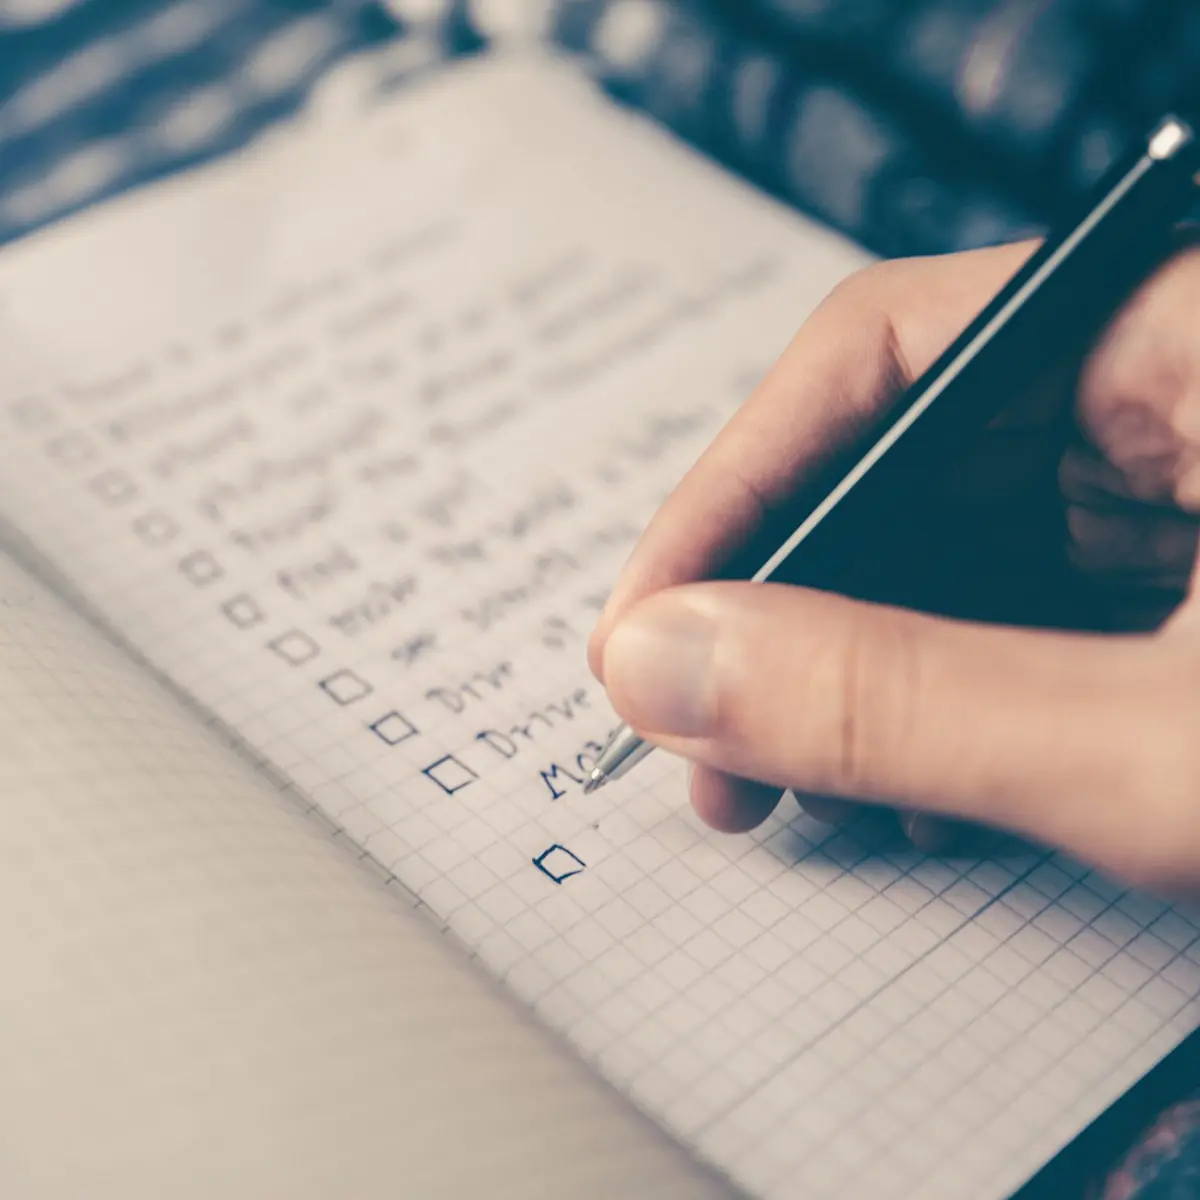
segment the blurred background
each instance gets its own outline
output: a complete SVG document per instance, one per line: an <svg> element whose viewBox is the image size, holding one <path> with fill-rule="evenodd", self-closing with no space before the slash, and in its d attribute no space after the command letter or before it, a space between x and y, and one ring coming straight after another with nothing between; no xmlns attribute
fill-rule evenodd
<svg viewBox="0 0 1200 1200"><path fill-rule="evenodd" d="M741 174L880 254L891 256L948 251L1005 241L1043 228L1071 205L1162 110L1200 98L1200 6L1192 0L270 0L0 0L0 241L7 241L96 200L244 144L304 105L337 65L352 57L369 62L382 92L460 56L482 54L511 39L542 39L576 55L602 86Z"/></svg>
<svg viewBox="0 0 1200 1200"><path fill-rule="evenodd" d="M1195 0L0 0L0 245L117 193L247 145L310 103L323 103L352 69L356 97L385 96L453 62L521 41L557 45L612 95L781 199L884 256L940 253L1007 241L1042 230L1074 207L1109 166L1170 106L1200 111L1200 4ZM1194 1083L1194 1058L1176 1056L1176 1064L1081 1151L1099 1157L1121 1145L1148 1107Z"/></svg>

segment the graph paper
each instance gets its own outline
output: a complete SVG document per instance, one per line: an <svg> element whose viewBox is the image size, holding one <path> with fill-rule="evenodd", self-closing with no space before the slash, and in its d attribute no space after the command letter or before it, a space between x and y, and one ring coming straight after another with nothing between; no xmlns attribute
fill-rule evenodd
<svg viewBox="0 0 1200 1200"><path fill-rule="evenodd" d="M520 59L464 66L356 126L320 126L27 245L6 258L0 383L7 404L6 513L124 637L414 892L450 933L653 1120L758 1196L1003 1196L1017 1186L1194 1028L1200 995L1200 940L1195 915L1120 888L1066 858L1002 840L970 859L926 860L869 816L835 831L786 806L754 834L734 838L704 831L687 806L683 766L661 755L593 798L579 787L614 717L583 664L584 638L622 561L654 508L825 293L865 261L856 250L752 193L599 98L557 62Z"/></svg>
<svg viewBox="0 0 1200 1200"><path fill-rule="evenodd" d="M26 1200L85 1194L94 1200L287 1196L316 1199L394 1191L399 1177L410 1194L442 1200L470 1197L729 1197L730 1189L704 1173L547 1038L413 912L398 882L381 887L346 840L278 792L196 716L57 597L0 553L0 882L6 986L1 1000L0 1189ZM464 1129L470 1129L471 1155L460 1154Z"/></svg>

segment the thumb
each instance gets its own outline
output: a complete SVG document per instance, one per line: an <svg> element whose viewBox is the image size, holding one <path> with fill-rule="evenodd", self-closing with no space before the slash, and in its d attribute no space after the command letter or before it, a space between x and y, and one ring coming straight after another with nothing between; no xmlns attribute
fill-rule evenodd
<svg viewBox="0 0 1200 1200"><path fill-rule="evenodd" d="M804 792L917 808L1004 827L1129 872L1151 816L1141 798L1155 794L1142 760L1153 756L1156 772L1179 770L1190 748L1167 743L1178 717L1154 725L1156 713L1181 702L1181 687L1171 682L1171 659L1150 639L1102 639L965 624L784 586L717 583L676 588L641 601L616 625L604 650L604 678L614 705L628 723L654 744L720 771Z"/></svg>

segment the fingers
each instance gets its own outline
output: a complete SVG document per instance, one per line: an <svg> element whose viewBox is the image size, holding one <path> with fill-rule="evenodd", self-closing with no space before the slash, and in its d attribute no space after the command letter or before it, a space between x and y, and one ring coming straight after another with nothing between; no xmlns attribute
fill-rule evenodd
<svg viewBox="0 0 1200 1200"><path fill-rule="evenodd" d="M691 768L690 795L692 804L699 817L712 828L722 833L744 833L759 826L775 811L783 795L781 788L760 784L702 765ZM940 853L951 849L957 839L958 830L954 822L917 812L897 813L899 826L904 835L917 849L927 853ZM801 795L796 798L806 813L819 822L830 825L845 825L863 813L863 805L834 797Z"/></svg>
<svg viewBox="0 0 1200 1200"><path fill-rule="evenodd" d="M691 802L699 817L714 830L726 833L745 833L763 823L775 810L782 797L781 788L759 784L703 765L692 768L690 790ZM949 851L958 839L959 829L954 822L925 813L911 811L896 814L899 826L904 835L918 850L933 854ZM863 813L863 804L833 797L801 795L797 797L800 807L813 819L831 826L848 824Z"/></svg>
<svg viewBox="0 0 1200 1200"><path fill-rule="evenodd" d="M768 818L777 806L782 796L782 789L755 783L703 766L697 766L692 770L691 785L691 798L693 806L702 820L711 827L724 833L743 833L755 828Z"/></svg>
<svg viewBox="0 0 1200 1200"><path fill-rule="evenodd" d="M1182 252L1145 284L1115 320L1087 362L1079 383L1078 421L1085 438L1121 473L1123 489L1139 500L1200 514L1200 339L1197 335L1197 314L1200 310L1200 248Z"/></svg>
<svg viewBox="0 0 1200 1200"><path fill-rule="evenodd" d="M1173 507L1140 499L1133 484L1120 469L1089 446L1077 444L1067 449L1058 471L1060 489L1067 504L1068 557L1073 566L1102 588L1097 598L1107 607L1109 627L1127 632L1159 630L1185 597L1196 560L1200 529L1200 519Z"/></svg>
<svg viewBox="0 0 1200 1200"><path fill-rule="evenodd" d="M1200 817L1193 798L1200 781L1200 756L1179 722L1200 683L1199 657L1164 653L1151 639L1090 639L953 623L796 589L768 585L706 584L671 590L642 601L616 626L605 649L605 678L613 703L629 724L660 746L720 772L813 794L865 800L995 825L1062 847L1127 876L1157 870L1179 847L1164 843L1164 829L1200 858Z"/></svg>
<svg viewBox="0 0 1200 1200"><path fill-rule="evenodd" d="M1184 590L1191 574L1196 555L1200 523L1194 518L1154 510L1107 512L1071 504L1066 513L1071 560L1078 568L1099 579L1165 590Z"/></svg>
<svg viewBox="0 0 1200 1200"><path fill-rule="evenodd" d="M1152 506L1145 498L1137 496L1123 472L1094 448L1081 442L1075 442L1066 449L1058 468L1058 483L1063 496L1070 503L1098 509L1119 509L1135 504L1147 507ZM1166 509L1170 510L1174 507L1168 504Z"/></svg>
<svg viewBox="0 0 1200 1200"><path fill-rule="evenodd" d="M677 488L649 526L621 576L588 646L592 672L603 679L603 647L613 624L632 603L658 590L715 575L760 525L766 514L783 502L804 475L845 447L879 409L937 357L981 306L1019 266L1033 249L1030 243L944 258L887 263L863 272L838 289L806 323L777 364Z"/></svg>

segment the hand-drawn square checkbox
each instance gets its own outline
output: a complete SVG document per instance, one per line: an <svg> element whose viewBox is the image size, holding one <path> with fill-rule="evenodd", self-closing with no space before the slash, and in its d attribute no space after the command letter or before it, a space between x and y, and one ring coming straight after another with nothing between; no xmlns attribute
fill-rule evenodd
<svg viewBox="0 0 1200 1200"><path fill-rule="evenodd" d="M118 469L112 469L103 472L92 479L88 487L101 501L110 506L117 506L129 502L138 495L137 486L127 473Z"/></svg>
<svg viewBox="0 0 1200 1200"><path fill-rule="evenodd" d="M62 465L68 467L80 466L96 460L97 455L94 444L82 434L68 433L49 440L44 447L47 456Z"/></svg>
<svg viewBox="0 0 1200 1200"><path fill-rule="evenodd" d="M165 544L173 539L179 532L179 527L168 515L155 511L137 517L131 524L136 535L147 545L156 546Z"/></svg>
<svg viewBox="0 0 1200 1200"><path fill-rule="evenodd" d="M265 621L265 615L254 599L246 594L241 594L223 603L221 609L225 616L239 629L249 629Z"/></svg>
<svg viewBox="0 0 1200 1200"><path fill-rule="evenodd" d="M417 735L419 731L408 719L398 712L392 711L373 723L369 727L387 746L395 746Z"/></svg>
<svg viewBox="0 0 1200 1200"><path fill-rule="evenodd" d="M325 679L321 680L319 686L341 706L347 706L364 698L373 692L373 687L349 669L343 669Z"/></svg>
<svg viewBox="0 0 1200 1200"><path fill-rule="evenodd" d="M560 885L567 879L582 872L586 866L583 860L563 846L555 844L532 860L535 866L556 884Z"/></svg>
<svg viewBox="0 0 1200 1200"><path fill-rule="evenodd" d="M452 755L447 755L423 769L423 773L439 786L446 794L452 795L470 785L480 777L468 766Z"/></svg>
<svg viewBox="0 0 1200 1200"><path fill-rule="evenodd" d="M197 551L185 557L179 564L180 569L187 579L197 587L206 587L223 577L224 572L219 562L207 551Z"/></svg>
<svg viewBox="0 0 1200 1200"><path fill-rule="evenodd" d="M308 634L298 630L290 630L267 643L268 648L291 666L300 666L318 656L321 648Z"/></svg>

